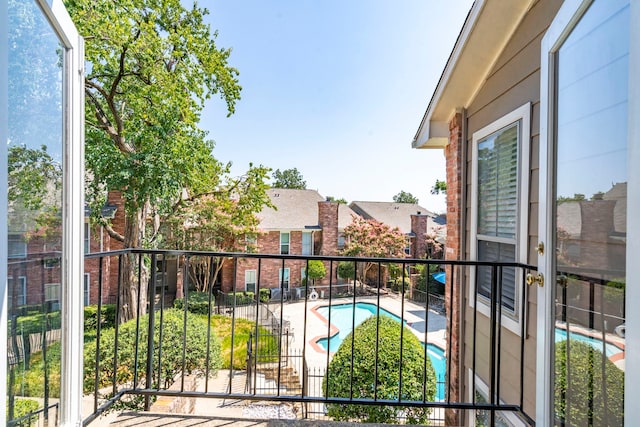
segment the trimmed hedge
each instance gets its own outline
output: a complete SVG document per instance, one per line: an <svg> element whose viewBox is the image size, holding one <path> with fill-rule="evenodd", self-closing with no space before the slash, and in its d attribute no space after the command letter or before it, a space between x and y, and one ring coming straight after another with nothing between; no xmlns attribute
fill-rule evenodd
<svg viewBox="0 0 640 427"><path fill-rule="evenodd" d="M162 321L162 355L161 378L156 378L158 369L157 363L160 347L160 313L155 313L154 332L154 363L152 383L154 387L167 387L172 383L175 376L182 371L183 346L186 346L185 367L187 374L194 373L204 376L207 356L207 318L187 312L187 335L183 335L183 312L173 309L164 311ZM149 315L140 316L140 327L137 331L136 318L119 326L119 334L117 369L115 373L117 384L132 383L136 371L139 383L144 384L146 371L147 335ZM104 330L101 338L98 377L100 387L106 387L112 384L114 373L113 368L114 362L113 358L115 345L115 329ZM85 344L84 357L84 392L91 392L94 385L96 341ZM220 343L216 336L212 334L209 351L209 371L212 376L221 366L221 350ZM135 358L137 340L139 357L136 364Z"/></svg>
<svg viewBox="0 0 640 427"><path fill-rule="evenodd" d="M115 327L116 317L116 304L103 304L101 308L101 316L102 328L111 328ZM85 331L90 330L96 330L98 323L98 305L90 305L84 307L84 327Z"/></svg>
<svg viewBox="0 0 640 427"><path fill-rule="evenodd" d="M425 352L417 337L397 321L387 316L372 316L366 320L353 331L355 335L353 353L353 377L351 377L352 335L346 337L331 361L323 383L323 389L327 397L349 398L353 388L353 398L374 398L377 392L377 399L389 399L396 400L400 394L403 400L425 401L434 401L436 393L436 376L429 358L425 358ZM329 404L327 408L329 416L338 421L352 421L374 423L393 423L400 417L404 417L409 424L427 424L430 409L423 407L398 407L378 405L343 405ZM399 390L400 366L402 364L402 390ZM402 339L402 355L400 349L401 328L404 328ZM379 340L376 344L376 329L378 329ZM377 347L377 357L374 352ZM377 384L375 376L377 370Z"/></svg>
<svg viewBox="0 0 640 427"><path fill-rule="evenodd" d="M574 340L569 340L569 363L567 363L567 340L556 343L555 356L555 415L557 419L565 421L567 425L584 426L590 425L613 426L623 425L624 413L624 372L618 368L600 351L586 343Z"/></svg>
<svg viewBox="0 0 640 427"><path fill-rule="evenodd" d="M196 314L200 314L207 315L209 312L209 292L189 292L188 297L187 310L192 313ZM182 298L174 300L174 309L184 310L184 300L185 299ZM212 294L211 299L211 307L214 307L215 303L215 298Z"/></svg>
<svg viewBox="0 0 640 427"><path fill-rule="evenodd" d="M259 298L260 302L265 303L269 301L271 297L271 289L265 288L259 290Z"/></svg>
<svg viewBox="0 0 640 427"><path fill-rule="evenodd" d="M40 405L37 401L30 399L15 399L14 404L14 413L13 419L15 420L23 417L38 410ZM18 425L23 426L31 426L36 424L38 420L38 415L33 415L19 423ZM7 402L7 417L9 413L8 402Z"/></svg>

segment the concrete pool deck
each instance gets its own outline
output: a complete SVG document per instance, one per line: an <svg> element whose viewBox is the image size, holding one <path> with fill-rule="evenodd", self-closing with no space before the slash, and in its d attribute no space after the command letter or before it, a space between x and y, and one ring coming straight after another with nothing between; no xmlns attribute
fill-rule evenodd
<svg viewBox="0 0 640 427"><path fill-rule="evenodd" d="M295 351L304 352L309 368L324 368L327 364L327 351L316 344L316 340L334 335L337 330L334 325L329 325L326 319L315 310L320 307L329 305L329 299L306 301L287 303L282 307L282 318L289 323L292 336L290 348ZM443 349L446 349L446 317L432 311L428 311L428 323L425 319L425 307L407 300L404 301L404 312L401 297L394 295L380 295L380 307L404 319L412 332L423 342L425 341L425 326L429 325L426 334L426 342L434 344ZM356 302L378 305L378 296L356 297ZM331 305L349 304L354 302L353 297L335 298L331 300ZM280 316L280 305L273 307L276 318Z"/></svg>

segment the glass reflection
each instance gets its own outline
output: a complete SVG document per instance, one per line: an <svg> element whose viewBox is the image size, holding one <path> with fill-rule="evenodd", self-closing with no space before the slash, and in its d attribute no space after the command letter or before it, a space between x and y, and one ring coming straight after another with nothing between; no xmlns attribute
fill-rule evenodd
<svg viewBox="0 0 640 427"><path fill-rule="evenodd" d="M558 52L557 87L556 254L555 411L556 425L583 425L604 426L624 424L624 390L625 282L627 175L627 136L626 132L628 67L629 6L627 1L595 1Z"/></svg>
<svg viewBox="0 0 640 427"><path fill-rule="evenodd" d="M56 35L35 1L9 0L9 66L8 75L9 97L8 184L8 344L7 416L9 420L16 420L33 413L30 424L37 421L51 425L58 418L56 402L60 392L60 318L61 269L62 149L62 48Z"/></svg>

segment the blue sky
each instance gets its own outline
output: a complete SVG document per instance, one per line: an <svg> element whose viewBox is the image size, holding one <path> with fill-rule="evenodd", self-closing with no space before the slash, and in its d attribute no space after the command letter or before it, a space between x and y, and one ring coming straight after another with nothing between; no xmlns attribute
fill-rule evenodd
<svg viewBox="0 0 640 427"><path fill-rule="evenodd" d="M216 143L214 154L220 161L232 161L234 175L241 175L251 162L282 170L296 167L303 175L309 189L316 189L324 196L342 197L348 200L389 201L402 189L418 197L421 205L431 211L444 212L444 196L431 196L429 191L435 180L445 178L444 156L441 150L417 150L410 148L412 140L472 2L468 0L445 1L427 0L314 0L215 0L201 3L211 10L208 20L219 32L217 46L233 48L229 63L240 71L239 79L243 90L234 115L227 118L224 104L216 98L209 101L202 116L201 125Z"/></svg>

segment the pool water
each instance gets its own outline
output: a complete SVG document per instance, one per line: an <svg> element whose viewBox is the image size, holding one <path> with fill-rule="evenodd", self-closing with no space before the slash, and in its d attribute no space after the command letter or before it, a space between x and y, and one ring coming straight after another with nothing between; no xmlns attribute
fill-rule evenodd
<svg viewBox="0 0 640 427"><path fill-rule="evenodd" d="M579 333L574 332L570 332L570 339L588 344L595 349L602 352L603 348L603 344L601 339L596 338L587 336ZM605 352L607 357L609 357L624 351L615 345L609 343L605 343ZM555 341L556 343L567 339L567 331L563 329L557 328L555 330Z"/></svg>
<svg viewBox="0 0 640 427"><path fill-rule="evenodd" d="M353 325L358 326L368 318L378 313L378 306L374 304L358 302L355 306L355 310L352 303L345 304L331 305L331 312L329 317L329 306L318 307L317 312L333 324L338 329L338 333L328 338L322 338L316 341L322 348L331 352L336 352L342 342L353 330ZM380 315L388 316L400 322L401 318L380 307Z"/></svg>
<svg viewBox="0 0 640 427"><path fill-rule="evenodd" d="M378 306L374 304L358 302L354 307L353 303L334 305L331 306L331 323L338 329L338 333L329 338L321 338L315 342L325 350L328 348L330 352L336 352L344 339L350 334L353 329L353 323L356 327L368 318L378 313ZM445 396L445 388L446 358L444 354L444 350L430 342L427 346L427 353L429 357L436 374L437 387L436 392L436 400L444 400ZM323 306L316 309L325 319L329 320L329 306ZM390 317L400 322L401 318L394 314L380 307L380 314L386 316Z"/></svg>

